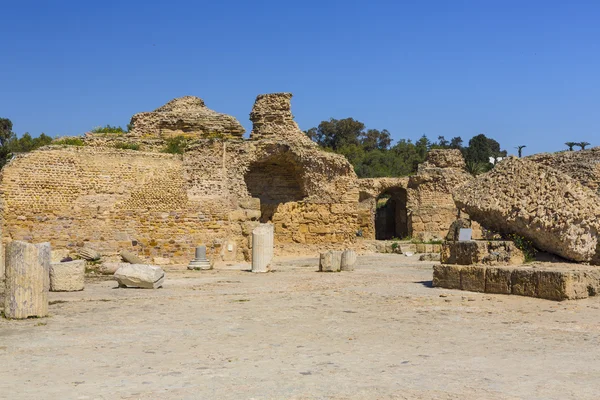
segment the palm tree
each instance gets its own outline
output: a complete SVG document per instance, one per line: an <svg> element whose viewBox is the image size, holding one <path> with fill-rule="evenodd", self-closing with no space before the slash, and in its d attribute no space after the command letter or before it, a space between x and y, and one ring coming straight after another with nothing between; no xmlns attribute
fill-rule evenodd
<svg viewBox="0 0 600 400"><path fill-rule="evenodd" d="M522 149L528 146L525 145L521 145L516 147L515 147L518 151L518 157L521 158L522 156Z"/></svg>
<svg viewBox="0 0 600 400"><path fill-rule="evenodd" d="M566 142L565 145L569 147L569 151L573 151L573 147L579 144L576 142Z"/></svg>
<svg viewBox="0 0 600 400"><path fill-rule="evenodd" d="M465 167L468 173L469 173L474 176L476 176L485 172L486 172L486 165L483 163L475 161L469 160L466 163Z"/></svg>
<svg viewBox="0 0 600 400"><path fill-rule="evenodd" d="M589 144L591 143L583 141L585 142L580 142L575 145L582 147L581 148L581 150L584 150L586 146L591 145Z"/></svg>

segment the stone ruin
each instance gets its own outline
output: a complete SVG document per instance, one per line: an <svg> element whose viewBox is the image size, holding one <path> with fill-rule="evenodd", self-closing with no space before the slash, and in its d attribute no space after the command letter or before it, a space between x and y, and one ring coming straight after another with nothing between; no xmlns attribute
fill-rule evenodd
<svg viewBox="0 0 600 400"><path fill-rule="evenodd" d="M131 121L132 131L119 135L85 134L83 146L52 145L15 157L2 171L0 179L2 187L1 206L3 241L50 242L53 249L75 252L84 248L93 250L114 261L125 251L138 255L144 263L165 264L186 264L193 259L196 246L205 244L211 258L220 262L251 260L252 231L262 223L273 224L276 250L284 253L288 245L309 246L337 245L341 248L355 248L367 240L410 237L440 241L459 212L451 195L455 187L473 179L464 169L464 161L458 150L433 150L416 175L405 178L358 179L349 161L343 156L323 151L298 128L291 112L291 93L272 93L258 96L250 114L253 125L249 140L243 138L243 128L234 117L209 110L201 99L189 96L175 99L154 111L136 114ZM183 154L162 153L168 139L178 136L186 138L187 147ZM136 144L137 150L123 149L124 144ZM386 201L385 206L377 207L378 199Z"/></svg>

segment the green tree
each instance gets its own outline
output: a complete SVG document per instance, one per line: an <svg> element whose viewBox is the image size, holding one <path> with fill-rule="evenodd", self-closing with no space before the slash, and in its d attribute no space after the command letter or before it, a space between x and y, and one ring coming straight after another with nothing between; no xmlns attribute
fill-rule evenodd
<svg viewBox="0 0 600 400"><path fill-rule="evenodd" d="M575 145L579 146L582 149L580 150L585 150L585 147L591 145L589 144L591 143L583 141L585 142L580 142Z"/></svg>
<svg viewBox="0 0 600 400"><path fill-rule="evenodd" d="M450 141L449 147L453 149L462 149L463 147L463 139L459 136L457 137L453 137Z"/></svg>
<svg viewBox="0 0 600 400"><path fill-rule="evenodd" d="M469 146L464 151L466 161L471 161L475 163L480 163L487 166L487 169L491 169L492 165L489 161L490 157L496 158L501 157L506 157L507 153L505 150L501 150L500 144L495 140L487 137L483 134L480 134L473 137L469 142Z"/></svg>
<svg viewBox="0 0 600 400"><path fill-rule="evenodd" d="M0 168L4 166L7 163L11 156L10 144L13 139L14 141L15 135L12 131L13 124L11 120L6 118L0 118Z"/></svg>
<svg viewBox="0 0 600 400"><path fill-rule="evenodd" d="M565 145L568 146L568 150L571 151L573 151L573 147L579 144L576 142L566 142Z"/></svg>
<svg viewBox="0 0 600 400"><path fill-rule="evenodd" d="M317 142L320 146L334 150L337 150L344 146L360 144L360 139L364 134L365 125L361 122L357 121L352 118L348 118L337 120L332 118L328 121L323 121L317 126L319 127L309 129L306 133L313 141Z"/></svg>

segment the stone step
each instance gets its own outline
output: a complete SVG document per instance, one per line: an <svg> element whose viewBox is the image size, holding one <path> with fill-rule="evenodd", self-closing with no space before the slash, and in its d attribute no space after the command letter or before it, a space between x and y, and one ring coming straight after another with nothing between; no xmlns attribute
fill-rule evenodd
<svg viewBox="0 0 600 400"><path fill-rule="evenodd" d="M536 264L517 266L453 265L443 264L434 266L433 277L433 287L499 294L509 294L533 297L557 301L586 298L597 295L600 291L600 267L572 264L534 263Z"/></svg>

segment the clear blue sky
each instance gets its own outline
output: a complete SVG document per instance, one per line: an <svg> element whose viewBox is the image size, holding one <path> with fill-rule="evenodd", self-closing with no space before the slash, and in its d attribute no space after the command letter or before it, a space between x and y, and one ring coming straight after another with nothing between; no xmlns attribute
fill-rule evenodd
<svg viewBox="0 0 600 400"><path fill-rule="evenodd" d="M0 116L12 119L17 134L79 135L99 124L126 125L134 113L153 110L176 96L198 95L214 110L236 116L249 132L251 125L248 118L256 94L283 91L293 92L293 111L301 128L308 129L325 119L353 117L376 129L388 129L395 140L402 138L416 139L421 135L469 138L481 132L496 139L512 154L516 145L528 145L523 154L564 149L564 141L587 141L600 146L600 1L555 0L389 1L145 1L35 1L5 1L1 7L0 40Z"/></svg>

